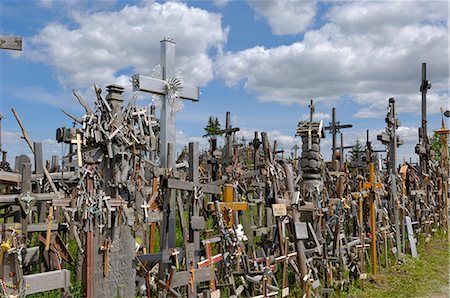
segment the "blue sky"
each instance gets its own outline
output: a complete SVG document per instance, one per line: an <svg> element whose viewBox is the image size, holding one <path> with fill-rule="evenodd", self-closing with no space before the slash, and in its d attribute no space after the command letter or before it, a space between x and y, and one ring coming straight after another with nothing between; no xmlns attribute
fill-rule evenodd
<svg viewBox="0 0 450 298"><path fill-rule="evenodd" d="M231 111L233 125L242 128L239 137L252 138L254 130L267 131L272 141L276 139L282 148L289 151L296 140L294 134L298 120L308 114L308 103L311 98L315 100L317 117L328 124L333 106L341 123L352 123L354 127L343 131L346 145L351 145L357 137L364 140L368 128L378 149L383 147L375 138L385 125L384 120L389 97L396 97L401 126L398 133L406 142L399 150L399 159L414 157L414 145L418 142L417 128L420 124L420 85L421 63L427 62L429 79L432 84L428 105L429 132L440 127L440 107L449 110L448 1L178 1L174 2L134 1L6 1L0 3L1 35L22 35L24 42L23 52L0 51L0 89L1 111L6 117L3 122L3 146L11 156L28 152L11 111L12 106L17 109L32 139L42 141L46 156L62 153L65 149L54 141L55 128L71 125L70 119L61 113L60 108L81 117L82 110L71 93L71 89L77 90L90 103L95 97L91 86L95 83L103 88L110 83L124 84L128 97L132 97L130 76L135 73L150 75L159 61L159 42L165 35L174 38L177 43L177 66L186 83L201 86L202 97L199 102L184 102L184 109L177 114L178 148L192 141L199 141L201 146L206 146L206 140L201 137L209 116L218 116L223 125L226 111ZM326 160L331 159L331 136L327 135L321 145ZM150 104L151 96L137 93L140 105Z"/></svg>

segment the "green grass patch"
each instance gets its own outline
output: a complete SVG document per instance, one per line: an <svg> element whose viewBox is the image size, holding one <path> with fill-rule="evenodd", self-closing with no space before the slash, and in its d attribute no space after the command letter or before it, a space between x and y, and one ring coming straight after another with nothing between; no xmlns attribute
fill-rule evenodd
<svg viewBox="0 0 450 298"><path fill-rule="evenodd" d="M388 268L380 268L378 275L369 275L369 279L364 282L364 290L355 286L350 287L349 293L337 293L335 297L378 297L382 298L393 297L446 297L449 293L449 240L448 235L438 231L431 239L429 243L425 243L423 239L419 239L418 249L419 257L414 260L410 255L406 256L403 263L399 265L393 265Z"/></svg>

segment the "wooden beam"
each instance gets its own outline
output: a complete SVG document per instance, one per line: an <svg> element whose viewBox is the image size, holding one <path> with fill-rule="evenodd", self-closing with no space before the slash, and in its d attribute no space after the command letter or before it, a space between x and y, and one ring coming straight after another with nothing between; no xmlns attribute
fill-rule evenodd
<svg viewBox="0 0 450 298"><path fill-rule="evenodd" d="M220 202L220 207L222 211L227 210L225 209L230 209L235 211L239 211L248 210L248 203L246 202L231 202L227 203L223 202ZM208 210L213 211L215 211L215 208L214 203L210 202L209 204L208 202Z"/></svg>
<svg viewBox="0 0 450 298"><path fill-rule="evenodd" d="M26 293L27 295L61 288L68 289L70 285L70 272L66 269L60 270L47 272L29 275L23 276L26 281L27 288Z"/></svg>
<svg viewBox="0 0 450 298"><path fill-rule="evenodd" d="M22 37L12 36L0 36L0 49L4 49L21 51L22 49Z"/></svg>

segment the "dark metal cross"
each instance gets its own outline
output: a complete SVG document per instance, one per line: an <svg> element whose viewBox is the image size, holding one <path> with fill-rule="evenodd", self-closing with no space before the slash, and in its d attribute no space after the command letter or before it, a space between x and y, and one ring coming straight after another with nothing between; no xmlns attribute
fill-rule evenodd
<svg viewBox="0 0 450 298"><path fill-rule="evenodd" d="M225 134L225 157L224 157L226 162L230 162L232 158L233 154L233 145L234 133L235 133L241 129L237 127L235 128L234 129L231 125L231 116L230 112L226 112L226 125L225 129L219 131L219 134Z"/></svg>
<svg viewBox="0 0 450 298"><path fill-rule="evenodd" d="M350 128L353 126L350 124L342 124L341 126L340 121L336 122L336 114L335 107L333 107L332 110L332 121L329 126L327 126L323 129L328 130L329 130L332 135L332 165L335 171L337 167L336 162L336 136L340 131L340 129ZM342 151L341 154L342 156Z"/></svg>

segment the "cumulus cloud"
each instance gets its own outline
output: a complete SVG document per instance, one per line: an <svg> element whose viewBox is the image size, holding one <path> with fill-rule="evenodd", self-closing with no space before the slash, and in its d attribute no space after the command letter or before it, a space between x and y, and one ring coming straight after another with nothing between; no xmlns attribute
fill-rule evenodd
<svg viewBox="0 0 450 298"><path fill-rule="evenodd" d="M265 18L271 27L274 34L279 35L297 34L305 32L308 27L310 26L314 19L316 12L316 1L310 0L305 1L291 0L262 0L247 0L250 5L257 13Z"/></svg>
<svg viewBox="0 0 450 298"><path fill-rule="evenodd" d="M176 2L158 3L148 2L143 6L127 5L118 11L102 11L96 12L78 11L73 14L73 22L69 25L58 23L51 23L44 27L31 41L29 58L50 64L54 68L59 84L73 88L91 86L94 82L101 86L118 81L124 82L124 77L136 72L143 74L151 75L154 67L159 64L160 48L159 40L168 35L177 42L176 55L176 64L187 82L200 85L204 85L213 78L213 61L208 54L213 49L219 50L227 40L228 28L222 28L220 15L197 8L189 7L183 3Z"/></svg>
<svg viewBox="0 0 450 298"><path fill-rule="evenodd" d="M448 37L447 20L448 2L405 1L397 2L373 2L359 1L357 2L339 2L330 9L327 15L327 22L319 29L306 32L303 39L291 44L270 48L259 46L236 52L227 52L218 58L217 73L230 87L242 82L247 91L256 93L261 101L271 101L287 104L299 103L306 105L311 98L329 105L334 101L341 98L349 98L363 107L356 117L377 117L383 114L383 106L379 103L393 96L404 103L399 111L417 112L419 108L420 95L418 91L420 83L421 62L427 62L429 79L434 87L429 91L430 104L435 99L440 105L445 104L445 95L438 95L448 88ZM283 19L286 15L279 11L278 18ZM437 108L432 108L429 112L438 112Z"/></svg>
<svg viewBox="0 0 450 298"><path fill-rule="evenodd" d="M411 127L401 126L397 128L397 133L400 138L404 143L405 144L414 145L418 143L418 128L416 127Z"/></svg>

